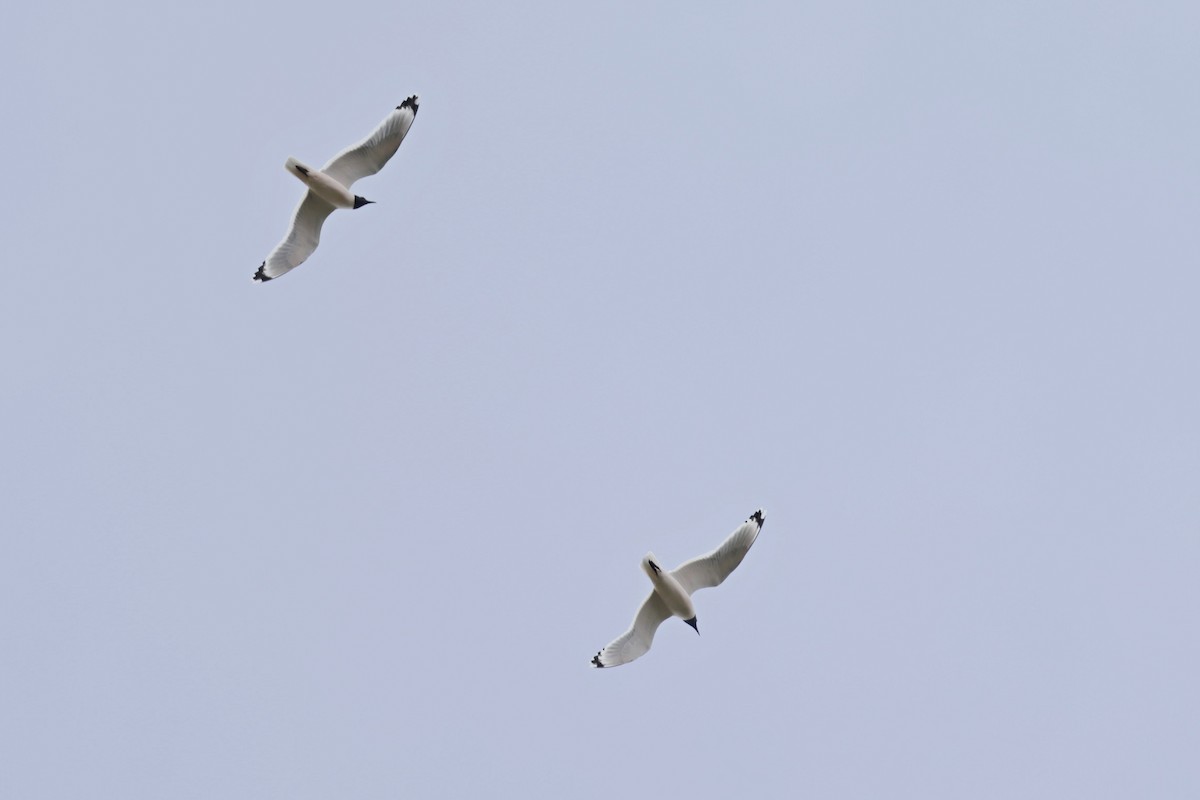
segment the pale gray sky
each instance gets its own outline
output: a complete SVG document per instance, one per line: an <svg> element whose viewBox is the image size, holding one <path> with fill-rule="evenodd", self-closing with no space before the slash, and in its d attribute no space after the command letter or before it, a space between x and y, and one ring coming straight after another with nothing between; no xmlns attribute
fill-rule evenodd
<svg viewBox="0 0 1200 800"><path fill-rule="evenodd" d="M0 796L15 798L459 798L464 797L1193 798L1199 795L1200 449L1196 232L1200 203L1200 7L1193 3L784 3L720 9L688 4L213 3L192 9L118 2L22 4L0 11L5 267L0 273L0 363L4 363L0 591ZM265 287L249 277L282 235L303 187L282 169L288 155L319 164L418 92L422 111L395 160L355 188L379 204L333 216L310 262ZM637 562L650 548L672 565L715 545L760 504L768 523L746 561L722 588L696 595L703 636L668 621L646 658L612 671L592 670L588 659L627 625L649 585Z"/></svg>

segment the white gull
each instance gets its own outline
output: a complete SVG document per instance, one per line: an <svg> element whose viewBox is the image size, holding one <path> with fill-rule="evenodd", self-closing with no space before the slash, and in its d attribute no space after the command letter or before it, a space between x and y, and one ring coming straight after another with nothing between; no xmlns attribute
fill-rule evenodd
<svg viewBox="0 0 1200 800"><path fill-rule="evenodd" d="M765 521L761 508L753 514L717 548L708 554L691 559L671 572L666 572L651 551L642 560L642 565L654 587L639 609L629 629L599 652L591 661L597 667L612 667L631 662L644 654L650 649L655 632L661 623L675 615L698 631L697 619L691 596L697 590L720 585L741 562L756 539Z"/></svg>
<svg viewBox="0 0 1200 800"><path fill-rule="evenodd" d="M335 155L320 171L289 157L284 167L307 186L308 190L294 212L292 223L287 235L261 265L252 278L258 282L265 282L279 277L304 262L316 250L324 220L337 208L360 208L372 202L349 191L355 181L378 172L396 152L412 124L418 111L418 97L413 94L396 107L369 136Z"/></svg>

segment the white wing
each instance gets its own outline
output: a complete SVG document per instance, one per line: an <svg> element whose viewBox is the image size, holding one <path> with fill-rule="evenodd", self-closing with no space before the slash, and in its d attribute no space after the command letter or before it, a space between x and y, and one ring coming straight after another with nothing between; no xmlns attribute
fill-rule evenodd
<svg viewBox="0 0 1200 800"><path fill-rule="evenodd" d="M650 649L655 632L661 623L672 616L664 601L656 591L652 591L640 608L631 626L625 633L609 644L591 660L596 667L612 667L631 662L644 654Z"/></svg>
<svg viewBox="0 0 1200 800"><path fill-rule="evenodd" d="M690 560L670 573L690 595L699 589L718 586L740 564L757 537L765 520L761 508L728 537L720 546L710 553Z"/></svg>
<svg viewBox="0 0 1200 800"><path fill-rule="evenodd" d="M312 191L308 191L296 209L293 218L291 227L285 237L263 263L253 277L255 281L264 282L279 277L304 262L315 250L319 242L321 228L325 220L334 210L334 206L316 195Z"/></svg>
<svg viewBox="0 0 1200 800"><path fill-rule="evenodd" d="M396 152L412 124L418 110L418 97L414 95L405 100L383 120L373 133L360 142L347 148L334 157L321 170L348 189L358 179L377 173Z"/></svg>

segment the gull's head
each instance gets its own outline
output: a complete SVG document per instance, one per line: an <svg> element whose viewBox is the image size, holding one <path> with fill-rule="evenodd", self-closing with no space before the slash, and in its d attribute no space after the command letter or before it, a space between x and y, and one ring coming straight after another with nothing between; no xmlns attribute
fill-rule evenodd
<svg viewBox="0 0 1200 800"><path fill-rule="evenodd" d="M356 209L360 208L368 204L374 203L376 201L371 201L355 194L353 208Z"/></svg>
<svg viewBox="0 0 1200 800"><path fill-rule="evenodd" d="M663 572L662 567L658 560L652 552L648 552L642 559L642 568L652 580Z"/></svg>

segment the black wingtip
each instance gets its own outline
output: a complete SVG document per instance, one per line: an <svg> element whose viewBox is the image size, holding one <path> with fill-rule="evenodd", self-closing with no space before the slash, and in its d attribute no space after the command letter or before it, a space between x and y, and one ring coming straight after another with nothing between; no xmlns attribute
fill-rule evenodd
<svg viewBox="0 0 1200 800"><path fill-rule="evenodd" d="M253 280L257 282L266 282L272 280L273 278L265 274L265 260L253 276Z"/></svg>
<svg viewBox="0 0 1200 800"><path fill-rule="evenodd" d="M765 518L762 510L758 509L746 522L754 521L761 529L765 522Z"/></svg>
<svg viewBox="0 0 1200 800"><path fill-rule="evenodd" d="M412 95L403 101L397 108L398 111L407 108L413 109L414 118L417 113L419 108L418 95Z"/></svg>
<svg viewBox="0 0 1200 800"><path fill-rule="evenodd" d="M606 666L601 662L600 657L601 653L599 651L593 658L591 663L598 668L603 668Z"/></svg>

